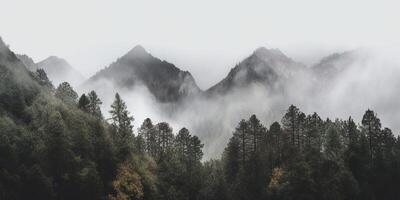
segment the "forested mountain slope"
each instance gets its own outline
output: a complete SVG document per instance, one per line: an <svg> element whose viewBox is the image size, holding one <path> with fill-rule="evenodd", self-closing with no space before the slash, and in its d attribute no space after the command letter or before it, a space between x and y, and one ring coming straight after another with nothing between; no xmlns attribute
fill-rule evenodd
<svg viewBox="0 0 400 200"><path fill-rule="evenodd" d="M103 118L99 108L101 101L94 91L83 95L78 99L78 95L67 82L62 83L55 89L42 69L32 72L28 71L24 65L8 47L0 39L0 199L14 200L21 199L35 199L39 200L52 199L80 199L84 200L113 199L174 199L185 196L193 198L199 194L200 190L199 176L201 172L202 144L196 136L192 136L187 129L183 128L175 136L169 124L164 122L153 125L150 119L146 120L139 134L135 137L131 123L133 119L121 97L117 93L114 102L109 109L112 117L108 122ZM150 129L153 144L147 147L149 133L145 131ZM143 153L151 149L152 154ZM184 181L191 186L181 185Z"/></svg>
<svg viewBox="0 0 400 200"><path fill-rule="evenodd" d="M274 122L269 126L264 125L256 115L240 120L236 127L232 127L233 132L220 158L207 161L203 160L202 142L185 128L175 132L167 122L154 123L151 119L145 119L136 132L132 124L133 118L121 96L117 93L113 102L109 109L110 119L104 119L99 106L103 103L94 91L79 96L66 81L55 89L42 69L31 73L0 38L0 199L13 200L31 199L36 200L67 200L71 199L92 200L104 199L115 200L127 200L131 199L148 200L164 199L185 200L207 199L212 200L259 200L263 199L282 200L379 199L396 200L400 198L398 187L400 183L400 137L395 137L391 130L383 126L377 114L368 108L358 126L350 116L347 120L335 119L322 119L317 113L305 114L293 104L286 109L280 122Z"/></svg>

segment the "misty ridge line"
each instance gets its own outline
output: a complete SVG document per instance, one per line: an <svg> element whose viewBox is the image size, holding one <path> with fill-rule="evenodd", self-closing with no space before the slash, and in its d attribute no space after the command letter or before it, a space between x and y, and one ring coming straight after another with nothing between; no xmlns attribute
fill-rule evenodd
<svg viewBox="0 0 400 200"><path fill-rule="evenodd" d="M22 53L23 54L17 54L18 58L25 64L30 71L35 70L38 68L43 68L49 74L53 70L55 70L48 66L51 65L59 67L58 65L64 65L68 68L72 68L74 72L80 70L70 65L66 60L60 57L54 56L56 55L51 55L44 59L36 62L31 58L27 55ZM116 62L125 55L132 53L135 49L139 49L145 53L156 58L150 53L148 53L142 45L138 44L124 55L115 59L115 61L110 63L101 69L97 70L94 74L90 75L89 78L85 78L79 71L75 76L79 76L79 81L68 81L73 85L78 86L82 84L95 76L101 71L107 68L111 65ZM260 47L255 49L252 53L264 49L270 50L272 52L286 56L278 49L273 48L269 49L265 47ZM348 52L357 51L356 50L351 50L341 51L341 53L335 53L329 54L325 57L321 58L321 60L332 55L344 53ZM57 85L61 82L57 79L61 79L58 77L53 79L51 74L50 79L55 82L55 85ZM307 67L311 68L318 63L306 65L297 61L295 61ZM212 85L205 89L199 89L206 92L211 89L216 85ZM60 62L56 63L49 64L52 62ZM231 71L234 67L231 67L230 70ZM240 62L234 65L237 66ZM186 71L190 73L189 70ZM164 60L162 61L169 62ZM67 81L69 80L64 80Z"/></svg>
<svg viewBox="0 0 400 200"><path fill-rule="evenodd" d="M205 157L220 155L223 149L221 144L225 144L238 121L256 113L264 123L270 124L274 121L278 121L289 105L294 104L309 113L318 112L324 117L332 118L353 116L357 119L363 113L359 111L368 108L377 110L391 127L398 127L395 119L400 117L397 111L387 109L389 105L396 104L392 101L383 103L368 92L367 86L380 93L382 97L389 99L400 94L396 91L389 93L375 87L382 87L373 83L373 75L380 75L382 80L399 82L395 78L389 77L387 73L376 73L381 66L376 64L388 60L363 49L330 55L315 65L308 67L289 58L278 50L259 48L230 70L227 76L214 86L205 91L199 89L190 75L170 64L155 58L140 48L129 52L103 71L95 75L95 81L85 86L100 92L100 96L107 99L109 91L121 91L122 95L127 97L130 110L136 114L139 123L147 117L160 121L170 121L173 127L186 127L205 142ZM171 69L172 75L161 75L156 73L164 67ZM395 74L400 74L396 64L385 67ZM154 74L162 80L154 85L151 78ZM391 90L395 84L387 83L386 88ZM171 93L164 93L157 90L163 87L163 91L171 91ZM141 76L135 77L137 70ZM147 71L142 69L152 69Z"/></svg>
<svg viewBox="0 0 400 200"><path fill-rule="evenodd" d="M395 54L380 50L358 49L330 55L322 59L316 64L307 66L293 60L277 49L258 48L243 60L231 68L226 77L213 86L205 90L199 88L190 72L181 70L173 64L155 57L149 53L141 46L137 46L79 85L75 86L79 93L86 93L92 90L96 91L103 102L101 110L107 115L115 93L120 93L122 98L126 99L128 108L135 118L134 127L139 127L142 121L148 117L156 121L168 121L174 129L186 127L204 142L205 159L219 156L238 121L255 113L264 124L271 124L275 121L280 121L281 117L289 105L293 104L298 106L307 113L317 112L324 118L346 118L352 115L358 122L364 109L370 108L377 111L387 126L393 127L396 133L400 128L397 122L400 118L400 113L395 99L400 95L397 89L400 85L396 77L400 72L398 59L393 59ZM67 77L60 77L65 80L51 80L55 82L64 82Z"/></svg>

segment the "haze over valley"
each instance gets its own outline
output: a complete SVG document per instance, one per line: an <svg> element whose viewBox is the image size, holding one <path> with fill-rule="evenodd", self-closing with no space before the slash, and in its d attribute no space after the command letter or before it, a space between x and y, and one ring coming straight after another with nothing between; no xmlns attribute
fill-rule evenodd
<svg viewBox="0 0 400 200"><path fill-rule="evenodd" d="M63 59L52 56L43 61L35 63L26 55L18 56L29 70L43 68L49 75L50 80L56 85L62 82L70 82L79 93L86 93L93 90L98 93L103 102L101 109L107 119L109 107L113 100L113 94L117 92L126 100L129 109L135 118L134 125L138 128L145 118L150 118L156 121L169 121L174 129L186 127L203 140L205 144L204 150L206 159L220 155L226 142L231 134L236 123L241 119L254 113L264 122L268 124L279 120L287 107L292 104L298 105L301 109L309 113L316 112L325 118L330 118L334 121L336 117L345 118L352 116L359 121L362 115L361 110L368 108L375 110L385 122L385 126L392 127L396 132L400 127L396 122L400 120L400 110L394 109L400 92L398 88L400 83L396 76L400 71L400 64L394 49L373 49L362 48L333 53L322 58L316 64L306 65L292 59L279 49L257 48L241 61L230 69L227 75L216 84L205 90L200 89L191 73L180 69L172 63L160 59L148 52L144 47L137 45L108 66L86 79Z"/></svg>
<svg viewBox="0 0 400 200"><path fill-rule="evenodd" d="M5 0L1 2L0 21L0 200L274 200L400 200L400 170L400 1L392 0L234 0L204 0L200 1L164 0L115 0L111 1L91 0Z"/></svg>

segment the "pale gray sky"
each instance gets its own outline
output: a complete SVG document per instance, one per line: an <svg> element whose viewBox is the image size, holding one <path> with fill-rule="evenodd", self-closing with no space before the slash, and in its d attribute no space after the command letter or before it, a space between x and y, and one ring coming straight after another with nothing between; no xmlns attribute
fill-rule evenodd
<svg viewBox="0 0 400 200"><path fill-rule="evenodd" d="M396 0L334 0L330 1L318 0L266 0L262 1L208 0L195 1L183 0L142 0L103 0L0 0L0 35L16 53L25 53L38 61L50 55L56 55L67 60L87 77L99 69L106 66L134 46L140 44L155 56L172 62L182 69L191 71L195 78L203 89L210 86L224 77L231 67L259 46L278 48L293 58L307 63L315 62L317 58L333 51L368 46L392 45L400 43L400 3Z"/></svg>

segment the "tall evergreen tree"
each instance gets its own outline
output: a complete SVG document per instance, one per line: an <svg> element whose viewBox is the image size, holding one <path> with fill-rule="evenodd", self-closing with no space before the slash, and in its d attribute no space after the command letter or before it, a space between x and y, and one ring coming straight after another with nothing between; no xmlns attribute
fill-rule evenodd
<svg viewBox="0 0 400 200"><path fill-rule="evenodd" d="M323 125L323 120L319 117L317 113L313 113L312 115L308 115L305 120L306 125L305 136L305 144L306 148L313 148L319 151L321 149L322 145Z"/></svg>
<svg viewBox="0 0 400 200"><path fill-rule="evenodd" d="M157 139L158 135L156 134L156 130L150 118L146 118L142 124L138 131L138 137L139 135L143 139L145 151L150 155L156 158L158 146L157 142L158 138Z"/></svg>
<svg viewBox="0 0 400 200"><path fill-rule="evenodd" d="M62 199L61 195L65 189L68 180L64 179L68 175L73 165L73 153L71 150L71 145L66 135L66 128L62 118L59 112L51 113L48 126L47 125L46 130L48 137L46 147L46 166L49 170L50 173L53 178L53 189L57 195L56 199Z"/></svg>
<svg viewBox="0 0 400 200"><path fill-rule="evenodd" d="M282 132L280 124L277 122L273 122L275 123L272 123L269 129L268 134L270 137L269 141L266 142L268 143L264 146L267 146L267 144L270 144L270 152L271 164L273 168L277 167L277 165L281 164L282 160L283 141L282 140Z"/></svg>
<svg viewBox="0 0 400 200"><path fill-rule="evenodd" d="M183 166L184 171L182 172L183 176L183 180L187 183L183 188L186 195L191 199L195 199L199 193L201 186L201 159L203 154L202 149L203 145L197 136L191 136L187 128L182 128L178 133L175 139L175 143L177 155L179 159Z"/></svg>
<svg viewBox="0 0 400 200"><path fill-rule="evenodd" d="M248 121L248 125L249 135L251 141L249 141L251 144L252 148L251 148L253 153L254 153L258 152L259 146L261 144L259 144L264 137L265 135L265 128L260 122L256 115L252 115Z"/></svg>
<svg viewBox="0 0 400 200"><path fill-rule="evenodd" d="M367 136L368 138L369 147L370 155L371 161L375 155L377 147L377 140L380 134L381 130L381 124L380 120L374 112L374 111L368 109L365 113L362 119L362 129Z"/></svg>
<svg viewBox="0 0 400 200"><path fill-rule="evenodd" d="M111 110L110 110L112 125L114 133L113 137L119 149L119 155L121 159L124 159L132 153L133 149L133 130L132 132L133 125L131 124L134 119L130 114L124 101L123 101L118 93L116 93L114 102L111 106Z"/></svg>
<svg viewBox="0 0 400 200"><path fill-rule="evenodd" d="M299 124L299 117L301 112L300 111L296 106L292 105L288 108L288 109L285 115L283 116L282 121L283 127L288 134L290 135L290 139L293 146L297 145L299 141L297 141L296 137L299 133L300 129Z"/></svg>
<svg viewBox="0 0 400 200"><path fill-rule="evenodd" d="M240 141L238 137L231 137L227 146L224 151L223 156L224 165L224 169L226 180L229 184L233 184L237 180L237 176L239 172L240 168Z"/></svg>
<svg viewBox="0 0 400 200"><path fill-rule="evenodd" d="M87 94L82 94L80 98L79 99L78 104L78 108L85 112L88 112L88 106L90 102L87 96L85 95Z"/></svg>
<svg viewBox="0 0 400 200"><path fill-rule="evenodd" d="M102 103L98 96L96 92L92 90L92 91L88 93L88 97L89 103L87 107L88 107L88 112L94 116L98 118L102 118L102 114L100 108L100 106Z"/></svg>
<svg viewBox="0 0 400 200"><path fill-rule="evenodd" d="M162 159L165 155L171 151L173 146L174 136L172 132L172 129L167 122L163 122L156 124L157 136L158 149L157 154L157 159Z"/></svg>
<svg viewBox="0 0 400 200"><path fill-rule="evenodd" d="M250 150L248 148L249 137L248 136L248 132L249 126L248 128L248 124L244 119L240 121L238 126L237 126L235 131L234 133L234 137L236 137L240 144L239 143L239 148L240 158L239 156L241 167L243 168L246 164L248 159L248 155Z"/></svg>

